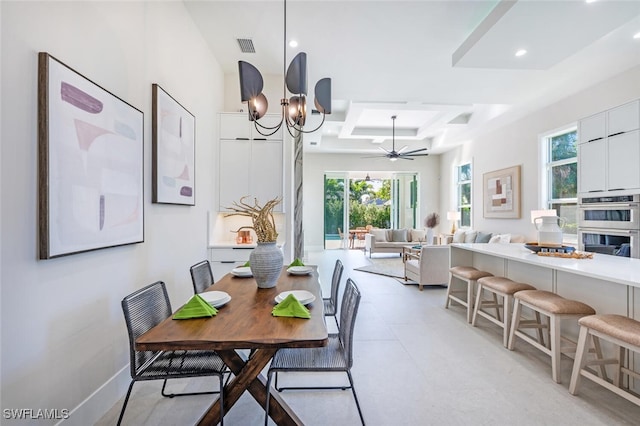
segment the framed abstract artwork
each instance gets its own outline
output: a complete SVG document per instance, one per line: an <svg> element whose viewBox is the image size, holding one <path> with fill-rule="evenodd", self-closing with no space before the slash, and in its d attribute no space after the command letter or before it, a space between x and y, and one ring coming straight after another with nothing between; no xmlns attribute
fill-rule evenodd
<svg viewBox="0 0 640 426"><path fill-rule="evenodd" d="M144 242L143 156L143 113L129 104L75 71L46 52L39 52L38 68L39 220L39 258L46 259L110 247Z"/></svg>
<svg viewBox="0 0 640 426"><path fill-rule="evenodd" d="M483 200L484 204L483 217L488 218L520 218L521 214L520 207L520 177L521 165L511 167L483 174Z"/></svg>
<svg viewBox="0 0 640 426"><path fill-rule="evenodd" d="M186 205L195 206L195 117L157 84L152 84L152 175L153 187L152 202L157 203Z"/></svg>

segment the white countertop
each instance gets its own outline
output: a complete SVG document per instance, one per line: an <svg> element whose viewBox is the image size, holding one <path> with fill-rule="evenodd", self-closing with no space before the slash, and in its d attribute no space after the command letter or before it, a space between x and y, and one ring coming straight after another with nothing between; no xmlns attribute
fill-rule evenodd
<svg viewBox="0 0 640 426"><path fill-rule="evenodd" d="M220 242L216 243L210 243L208 247L210 248L219 249L252 249L257 247L257 244L254 243L250 244L238 244L234 242Z"/></svg>
<svg viewBox="0 0 640 426"><path fill-rule="evenodd" d="M640 288L640 259L635 259L594 253L593 259L579 259L539 256L525 248L523 244L514 243L510 244L487 244L455 243L450 246L456 248L517 261L543 267L609 281Z"/></svg>

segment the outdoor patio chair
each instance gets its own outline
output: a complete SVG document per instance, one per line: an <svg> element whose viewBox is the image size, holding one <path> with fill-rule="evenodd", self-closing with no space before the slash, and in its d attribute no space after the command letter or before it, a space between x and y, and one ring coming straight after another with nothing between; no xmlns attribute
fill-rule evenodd
<svg viewBox="0 0 640 426"><path fill-rule="evenodd" d="M354 326L361 297L361 293L352 279L348 279L340 310L340 325L338 334L330 334L327 346L315 348L290 348L278 350L274 356L268 371L267 390L267 395L265 407L265 426L268 422L268 418L271 382L275 372L275 387L277 391L299 389L351 389L354 397L362 425L366 424L359 404L350 370L353 364L353 358L352 351ZM350 386L318 387L284 387L278 388L277 372L346 372Z"/></svg>
<svg viewBox="0 0 640 426"><path fill-rule="evenodd" d="M139 290L125 297L121 303L128 332L130 351L130 372L132 380L129 386L117 424L121 424L133 386L136 381L159 380L164 380L161 392L162 396L167 397L219 393L221 407L224 407L223 392L223 375L225 371L225 364L215 352L211 351L198 350L184 351L136 351L135 342L137 338L173 314L164 281L158 281ZM165 389L168 379L199 377L203 376L217 376L219 380L219 390L215 391L172 394L166 394Z"/></svg>

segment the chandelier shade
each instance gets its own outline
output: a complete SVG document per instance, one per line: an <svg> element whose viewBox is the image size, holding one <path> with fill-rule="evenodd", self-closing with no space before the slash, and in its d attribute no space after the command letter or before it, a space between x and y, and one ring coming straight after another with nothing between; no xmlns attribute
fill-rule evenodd
<svg viewBox="0 0 640 426"><path fill-rule="evenodd" d="M294 58L287 69L286 76L286 84L287 88L291 93L299 95L307 95L307 56L305 52L299 52Z"/></svg>
<svg viewBox="0 0 640 426"><path fill-rule="evenodd" d="M320 113L327 114L331 114L331 78L323 78L316 83L315 90L315 98L314 103L316 108Z"/></svg>
<svg viewBox="0 0 640 426"><path fill-rule="evenodd" d="M263 92L264 82L261 74L257 68L245 61L238 61L239 72L239 76L241 95L241 102L247 102L255 98Z"/></svg>

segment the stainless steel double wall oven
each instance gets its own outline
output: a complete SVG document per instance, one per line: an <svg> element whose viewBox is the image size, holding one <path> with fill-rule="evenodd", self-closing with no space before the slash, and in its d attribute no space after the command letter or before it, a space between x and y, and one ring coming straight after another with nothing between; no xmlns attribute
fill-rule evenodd
<svg viewBox="0 0 640 426"><path fill-rule="evenodd" d="M640 258L640 195L623 195L619 196L585 197L580 198L578 212L578 235L579 249L585 251L636 258Z"/></svg>

